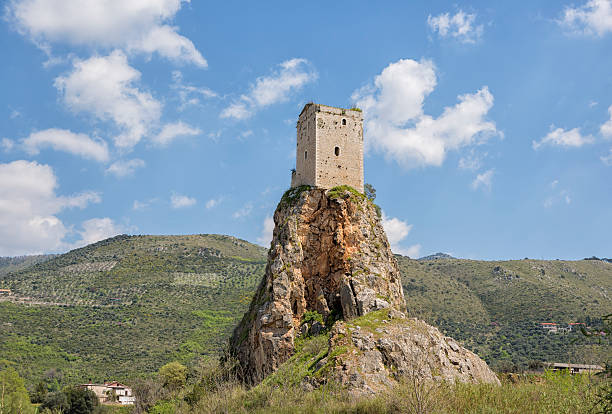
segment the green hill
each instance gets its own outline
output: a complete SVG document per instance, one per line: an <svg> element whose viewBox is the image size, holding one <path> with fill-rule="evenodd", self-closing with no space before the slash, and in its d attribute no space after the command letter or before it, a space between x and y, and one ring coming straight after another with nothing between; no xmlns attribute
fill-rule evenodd
<svg viewBox="0 0 612 414"><path fill-rule="evenodd" d="M525 367L532 361L541 361L599 363L612 355L609 338L600 345L597 341L586 341L575 324L571 332L549 334L542 329L540 323L556 323L564 329L572 322L582 322L594 328L601 323L601 316L612 313L612 263L599 260L561 261L522 260L508 261L480 261L446 258L424 261L398 256L408 309L414 315L439 327L449 335L460 340L495 367L500 368L516 365Z"/></svg>
<svg viewBox="0 0 612 414"><path fill-rule="evenodd" d="M217 355L235 325L246 310L252 294L264 271L266 260L266 249L232 237L212 235L189 236L120 236L78 249L18 272L0 276L0 288L11 288L13 297L0 297L0 365L14 365L30 383L52 368L61 369L65 382L96 381L113 378L123 380L153 372L171 359L188 363L209 355Z"/></svg>
<svg viewBox="0 0 612 414"><path fill-rule="evenodd" d="M0 288L11 289L13 296L0 296L0 366L14 366L31 386L50 369L60 370L66 383L112 379L125 381L155 372L168 361L175 360L192 365L205 358L219 355L232 330L246 310L266 265L266 249L232 237L215 235L187 236L118 236L0 276ZM446 258L419 261L398 256L409 313L435 325L477 352L495 367L502 368L511 364L526 366L531 360L585 362L598 361L612 353L608 342L588 346L576 331L565 334L546 334L539 326L540 321L564 324L579 321L595 326L602 315L612 312L612 263L596 260L572 261L539 261L531 260L487 262Z"/></svg>
<svg viewBox="0 0 612 414"><path fill-rule="evenodd" d="M31 255L29 256L5 257L0 257L0 275L2 275L13 272L16 272L38 263L46 261L56 256L57 255Z"/></svg>

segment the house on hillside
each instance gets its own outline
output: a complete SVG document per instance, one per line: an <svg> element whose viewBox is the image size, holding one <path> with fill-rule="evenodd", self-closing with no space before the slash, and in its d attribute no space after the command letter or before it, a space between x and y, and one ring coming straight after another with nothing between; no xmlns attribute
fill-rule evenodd
<svg viewBox="0 0 612 414"><path fill-rule="evenodd" d="M80 385L81 388L85 388L93 391L96 395L101 403L117 403L123 405L130 405L134 404L135 400L132 393L132 389L129 387L116 381L106 382L103 384L97 384L89 383Z"/></svg>
<svg viewBox="0 0 612 414"><path fill-rule="evenodd" d="M0 296L7 296L12 294L10 293L12 293L10 289L0 289Z"/></svg>
<svg viewBox="0 0 612 414"><path fill-rule="evenodd" d="M549 369L555 371L559 371L568 370L570 374L595 373L603 371L605 369L599 365L575 364L563 363L546 363L545 366Z"/></svg>
<svg viewBox="0 0 612 414"><path fill-rule="evenodd" d="M540 323L540 327L548 333L557 333L558 331L558 325L555 323L551 323L547 322L545 323Z"/></svg>

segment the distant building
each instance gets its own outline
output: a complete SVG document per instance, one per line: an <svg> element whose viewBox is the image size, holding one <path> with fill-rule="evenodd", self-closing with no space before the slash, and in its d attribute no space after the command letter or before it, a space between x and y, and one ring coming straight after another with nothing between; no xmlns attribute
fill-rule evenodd
<svg viewBox="0 0 612 414"><path fill-rule="evenodd" d="M0 289L0 296L5 295L11 295L11 293L12 293L10 289Z"/></svg>
<svg viewBox="0 0 612 414"><path fill-rule="evenodd" d="M103 384L97 384L89 383L80 385L80 387L88 389L94 392L101 403L118 403L122 405L132 405L136 401L132 394L132 389L129 387L116 381L111 382L107 382Z"/></svg>
<svg viewBox="0 0 612 414"><path fill-rule="evenodd" d="M540 323L540 327L549 333L557 333L558 331L558 325L555 323Z"/></svg>
<svg viewBox="0 0 612 414"><path fill-rule="evenodd" d="M594 373L600 372L604 370L603 366L597 365L578 364L560 363L546 363L545 366L549 369L555 371L559 371L568 370L571 374Z"/></svg>

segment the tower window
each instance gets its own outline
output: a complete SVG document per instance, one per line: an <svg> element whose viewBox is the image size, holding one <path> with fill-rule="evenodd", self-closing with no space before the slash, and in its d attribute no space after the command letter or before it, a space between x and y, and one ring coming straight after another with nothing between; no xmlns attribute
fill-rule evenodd
<svg viewBox="0 0 612 414"><path fill-rule="evenodd" d="M342 119L342 125L346 125L346 119Z"/></svg>
<svg viewBox="0 0 612 414"><path fill-rule="evenodd" d="M304 154L304 159L307 160L307 151L305 151Z"/></svg>
<svg viewBox="0 0 612 414"><path fill-rule="evenodd" d="M340 149L339 147L335 147L334 152L336 156L339 156L340 154Z"/></svg>

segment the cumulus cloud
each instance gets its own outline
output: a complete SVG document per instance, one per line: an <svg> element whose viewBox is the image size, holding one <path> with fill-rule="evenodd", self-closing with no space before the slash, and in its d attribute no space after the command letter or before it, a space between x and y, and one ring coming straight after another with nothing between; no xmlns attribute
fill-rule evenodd
<svg viewBox="0 0 612 414"><path fill-rule="evenodd" d="M42 253L56 251L67 246L63 239L70 231L56 215L67 208L84 208L89 204L101 201L99 194L92 192L87 192L71 196L63 196L56 194L58 185L56 177L50 166L22 160L18 160L10 163L0 164L0 255L4 256Z"/></svg>
<svg viewBox="0 0 612 414"><path fill-rule="evenodd" d="M233 213L232 217L236 219L240 219L248 216L251 214L253 207L252 203L248 202L241 208Z"/></svg>
<svg viewBox="0 0 612 414"><path fill-rule="evenodd" d="M223 197L219 197L217 198L208 200L205 205L206 209L211 209L215 207L221 203L223 199Z"/></svg>
<svg viewBox="0 0 612 414"><path fill-rule="evenodd" d="M612 0L590 0L580 7L566 7L559 21L561 25L572 32L582 34L593 35L601 37L612 31Z"/></svg>
<svg viewBox="0 0 612 414"><path fill-rule="evenodd" d="M494 170L490 169L476 176L471 185L473 190L482 189L486 191L491 191L492 185L492 179L494 174Z"/></svg>
<svg viewBox="0 0 612 414"><path fill-rule="evenodd" d="M482 165L482 157L487 155L486 153L482 156L478 154L472 149L469 154L465 155L461 157L458 163L458 167L461 169L474 171L479 170Z"/></svg>
<svg viewBox="0 0 612 414"><path fill-rule="evenodd" d="M565 130L561 128L555 128L552 125L549 133L538 142L534 140L532 143L533 149L537 150L544 145L557 146L568 148L577 148L593 142L594 140L592 136L583 136L580 132L579 128L575 128L570 130Z"/></svg>
<svg viewBox="0 0 612 414"><path fill-rule="evenodd" d="M14 148L15 144L13 140L6 138L2 138L2 140L0 140L0 145L3 149L5 151L10 151Z"/></svg>
<svg viewBox="0 0 612 414"><path fill-rule="evenodd" d="M600 128L600 131L603 136L607 138L612 138L612 107L611 105L608 109L610 119L603 124Z"/></svg>
<svg viewBox="0 0 612 414"><path fill-rule="evenodd" d="M389 218L383 211L382 220L382 224L393 252L397 254L408 256L413 258L418 256L420 252L421 246L419 243L408 247L407 248L400 245L400 244L409 234L413 226L397 218Z"/></svg>
<svg viewBox="0 0 612 414"><path fill-rule="evenodd" d="M120 178L132 175L137 169L142 168L146 165L144 160L136 158L135 159L125 160L119 160L111 164L106 170L107 173L112 174Z"/></svg>
<svg viewBox="0 0 612 414"><path fill-rule="evenodd" d="M162 105L148 92L139 90L135 85L139 80L141 75L139 71L129 66L126 55L120 51L115 51L107 56L97 56L84 60L74 60L73 65L73 71L67 75L56 78L55 85L60 92L66 105L75 112L85 112L91 114L100 120L114 122L121 132L113 138L115 143L119 148L127 149L131 148L150 132L151 127L159 123Z"/></svg>
<svg viewBox="0 0 612 414"><path fill-rule="evenodd" d="M106 217L104 218L94 218L84 221L81 226L83 228L77 232L80 234L80 240L73 244L72 248L76 248L84 246L124 233L125 231L124 227L115 223L112 219Z"/></svg>
<svg viewBox="0 0 612 414"><path fill-rule="evenodd" d="M165 58L175 61L192 63L200 67L207 67L207 62L191 41L177 32L178 28L167 24L176 15L185 0L10 0L7 7L8 15L21 33L28 36L43 49L49 49L50 43L65 43L79 46L83 45L101 49L120 48L131 52L151 54L156 53Z"/></svg>
<svg viewBox="0 0 612 414"><path fill-rule="evenodd" d="M606 165L608 166L612 166L612 149L610 149L610 151L608 155L600 157L601 161Z"/></svg>
<svg viewBox="0 0 612 414"><path fill-rule="evenodd" d="M405 59L390 64L374 79L374 83L355 92L352 96L353 101L364 111L366 147L382 152L390 159L393 159L406 168L442 165L448 151L483 142L488 138L498 133L495 123L484 119L493 104L493 96L485 86L475 93L457 96L459 101L454 107L446 107L441 115L436 118L424 113L423 108L424 99L433 91L436 85L436 75L433 63L427 60L416 61Z"/></svg>
<svg viewBox="0 0 612 414"><path fill-rule="evenodd" d="M178 209L181 208L185 208L190 207L196 204L197 200L194 198L189 197L185 195L175 194L173 194L170 199L172 208Z"/></svg>
<svg viewBox="0 0 612 414"><path fill-rule="evenodd" d="M556 190L559 184L559 180L554 180L550 185L552 192L545 200L543 204L544 208L549 208L558 203L564 203L567 205L571 204L572 200L571 196L568 190L562 189L559 191Z"/></svg>
<svg viewBox="0 0 612 414"><path fill-rule="evenodd" d="M444 38L451 37L463 43L475 43L482 36L483 30L483 25L475 25L476 14L467 14L460 9L456 14L452 15L447 12L436 16L428 16L427 22L432 31L437 32L440 37Z"/></svg>
<svg viewBox="0 0 612 414"><path fill-rule="evenodd" d="M173 82L170 87L177 92L179 99L181 103L178 109L181 111L190 106L195 105L199 105L201 101L199 100L202 98L208 99L218 97L217 93L210 89L205 87L201 87L185 84L183 80L183 76L181 71L176 70L172 72Z"/></svg>
<svg viewBox="0 0 612 414"><path fill-rule="evenodd" d="M249 118L260 109L279 102L286 102L292 93L300 90L307 84L317 79L317 73L306 59L294 58L281 63L276 71L270 75L257 78L247 94L244 94L221 112L221 118L232 118L240 120Z"/></svg>
<svg viewBox="0 0 612 414"><path fill-rule="evenodd" d="M260 237L257 238L257 243L265 247L269 247L271 241L272 241L275 224L272 216L266 216L263 223L263 228Z"/></svg>
<svg viewBox="0 0 612 414"><path fill-rule="evenodd" d="M201 134L202 131L198 128L193 127L180 121L176 122L177 123L166 124L158 134L152 139L155 144L159 146L166 146L172 142L175 139L179 137L193 136Z"/></svg>
<svg viewBox="0 0 612 414"><path fill-rule="evenodd" d="M102 162L108 161L109 157L108 147L105 141L92 139L87 134L74 133L68 130L53 128L35 132L22 141L25 150L30 154L38 154L41 148L51 147L55 150L67 152L84 158Z"/></svg>

